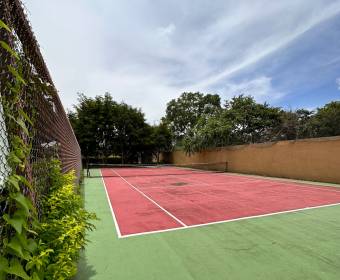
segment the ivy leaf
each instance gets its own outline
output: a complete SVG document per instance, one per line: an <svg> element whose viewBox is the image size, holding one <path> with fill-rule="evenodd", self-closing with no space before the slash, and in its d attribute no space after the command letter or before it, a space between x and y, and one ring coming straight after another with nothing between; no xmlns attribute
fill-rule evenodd
<svg viewBox="0 0 340 280"><path fill-rule="evenodd" d="M9 161L13 164L18 164L18 165L22 163L22 160L18 157L14 151L13 151L9 154L8 158L8 162Z"/></svg>
<svg viewBox="0 0 340 280"><path fill-rule="evenodd" d="M33 253L38 247L38 246L35 240L33 239L29 239L28 242L27 248L29 252Z"/></svg>
<svg viewBox="0 0 340 280"><path fill-rule="evenodd" d="M17 80L18 81L25 85L27 85L26 81L22 78L22 77L13 66L9 65L8 64L8 68L9 70L12 74Z"/></svg>
<svg viewBox="0 0 340 280"><path fill-rule="evenodd" d="M32 189L32 185L31 184L25 177L21 176L18 176L21 178L19 179L20 181L21 182L27 187L30 189Z"/></svg>
<svg viewBox="0 0 340 280"><path fill-rule="evenodd" d="M21 193L17 193L13 195L11 195L11 198L18 202L19 205L24 209L26 214L28 214L30 209L32 208L32 205L28 199Z"/></svg>
<svg viewBox="0 0 340 280"><path fill-rule="evenodd" d="M10 261L10 265L8 269L6 271L7 273L21 277L23 279L29 279L29 277L25 271L23 267L20 263L18 259L15 258Z"/></svg>
<svg viewBox="0 0 340 280"><path fill-rule="evenodd" d="M32 280L40 280L43 278L40 278L36 272L33 272Z"/></svg>
<svg viewBox="0 0 340 280"><path fill-rule="evenodd" d="M32 249L36 249L37 246L33 239L27 239L26 232L24 232L21 234L16 233L15 238L20 242L22 249L23 254L22 258L28 261L29 261L32 259L31 252Z"/></svg>
<svg viewBox="0 0 340 280"><path fill-rule="evenodd" d="M22 250L23 248L18 238L17 237L13 237L7 245L7 247L11 249L18 257L24 257L23 250Z"/></svg>
<svg viewBox="0 0 340 280"><path fill-rule="evenodd" d="M3 215L3 219L9 224L20 234L21 234L23 225L25 222L24 218L20 217L14 217L10 218L8 214L4 214L6 215Z"/></svg>
<svg viewBox="0 0 340 280"><path fill-rule="evenodd" d="M6 25L1 19L0 22L0 29L4 28L5 29L9 32L11 32L10 27L9 29L8 25Z"/></svg>
<svg viewBox="0 0 340 280"><path fill-rule="evenodd" d="M20 109L19 108L19 112L22 117L33 126L33 123L31 119L24 110Z"/></svg>
<svg viewBox="0 0 340 280"><path fill-rule="evenodd" d="M20 119L15 122L23 129L24 133L28 136L30 136L29 132L25 123L22 119Z"/></svg>
<svg viewBox="0 0 340 280"><path fill-rule="evenodd" d="M19 183L17 178L13 176L9 176L11 177L8 177L7 182L8 183L12 186L18 191L20 191Z"/></svg>
<svg viewBox="0 0 340 280"><path fill-rule="evenodd" d="M6 271L8 267L8 260L4 257L0 256L0 273ZM1 276L0 278L1 280Z"/></svg>
<svg viewBox="0 0 340 280"><path fill-rule="evenodd" d="M19 55L14 51L12 49L7 43L1 40L0 43L1 47L5 49L7 51L14 57L18 60L19 60Z"/></svg>
<svg viewBox="0 0 340 280"><path fill-rule="evenodd" d="M25 250L28 248L28 241L26 235L26 233L19 234L17 233L10 241L7 245L7 248L10 248L13 252L11 253L13 253L22 259L29 261L32 259L30 252Z"/></svg>

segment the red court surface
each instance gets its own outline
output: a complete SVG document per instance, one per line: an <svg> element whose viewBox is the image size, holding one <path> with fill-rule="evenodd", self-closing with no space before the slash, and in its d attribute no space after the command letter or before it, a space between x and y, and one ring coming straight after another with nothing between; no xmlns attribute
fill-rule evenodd
<svg viewBox="0 0 340 280"><path fill-rule="evenodd" d="M113 169L105 168L101 169L105 187L111 206L113 217L115 221L118 237L122 237L205 225L215 223L272 215L340 204L340 188L330 187L257 177L236 175L225 173L217 173L183 170L172 167L164 168L143 168L139 169L121 168Z"/></svg>

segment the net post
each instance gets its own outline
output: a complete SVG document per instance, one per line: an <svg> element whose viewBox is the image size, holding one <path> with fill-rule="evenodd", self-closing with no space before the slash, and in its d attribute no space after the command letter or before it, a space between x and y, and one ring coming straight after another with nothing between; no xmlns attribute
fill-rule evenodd
<svg viewBox="0 0 340 280"><path fill-rule="evenodd" d="M226 161L225 164L225 172L228 172L228 161Z"/></svg>

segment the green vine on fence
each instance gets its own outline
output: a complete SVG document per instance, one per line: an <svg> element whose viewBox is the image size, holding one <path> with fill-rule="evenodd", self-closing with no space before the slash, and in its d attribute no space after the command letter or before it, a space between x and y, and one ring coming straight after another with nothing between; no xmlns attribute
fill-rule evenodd
<svg viewBox="0 0 340 280"><path fill-rule="evenodd" d="M8 279L10 274L12 278L31 279L39 279L37 272L31 272L32 278L27 274L25 266L31 261L38 246L36 241L37 219L36 212L33 206L31 198L23 193L25 190L28 194L32 189L32 185L24 176L31 149L31 136L28 128L28 124L33 125L32 121L25 112L21 109L20 96L27 83L22 77L23 63L18 53L13 50L6 42L0 41L1 47L8 52L14 64L8 66L7 71L11 78L2 88L2 104L6 121L6 126L10 147L10 151L6 161L10 170L10 174L5 183L2 200L7 206L6 214L1 217L3 221L2 238L0 264L0 279ZM10 32L9 27L0 21L0 27Z"/></svg>
<svg viewBox="0 0 340 280"><path fill-rule="evenodd" d="M47 163L48 168L49 186L34 186L27 178L27 174L34 130L34 110L30 110L30 116L25 112L22 95L38 92L48 92L51 87L40 79L38 75L33 73L30 62L26 60L25 55L15 50L6 42L0 40L0 47L7 52L11 59L11 64L6 67L5 72L10 78L2 85L1 100L6 121L6 133L10 144L7 160L10 172L0 195L0 205L6 205L6 211L0 219L1 232L0 239L0 280L13 279L69 279L76 274L76 262L79 255L79 250L85 246L85 230L90 230L94 227L89 221L96 218L94 214L86 212L82 207L81 197L75 192L74 177L73 173L65 175L61 173L60 162L53 160ZM35 197L39 187L49 191L43 195L38 196L42 204L41 216L38 220ZM12 34L11 30L5 23L0 20L0 28Z"/></svg>

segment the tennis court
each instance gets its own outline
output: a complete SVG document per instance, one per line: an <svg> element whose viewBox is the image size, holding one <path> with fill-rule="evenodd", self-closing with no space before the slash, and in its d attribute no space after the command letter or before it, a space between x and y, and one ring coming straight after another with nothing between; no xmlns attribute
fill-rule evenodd
<svg viewBox="0 0 340 280"><path fill-rule="evenodd" d="M99 220L95 222L96 230L88 233L89 243L80 261L77 280L143 279L187 279L212 280L229 279L338 279L340 271L340 187L335 185L250 176L221 172L164 166L160 168L150 167L137 168L133 167L103 168L91 169L91 177L85 177L85 208L98 214ZM180 220L185 226L176 220Z"/></svg>
<svg viewBox="0 0 340 280"><path fill-rule="evenodd" d="M217 167L216 170L209 170L209 165L205 164L191 168L175 166L113 166L109 168L102 168L101 173L115 224L118 237L124 237L197 227L218 223L223 223L247 219L262 218L269 216L323 207L334 206L340 203L340 190L334 187L328 187L311 184L259 177L232 174L221 172L220 163L215 163L210 166Z"/></svg>

